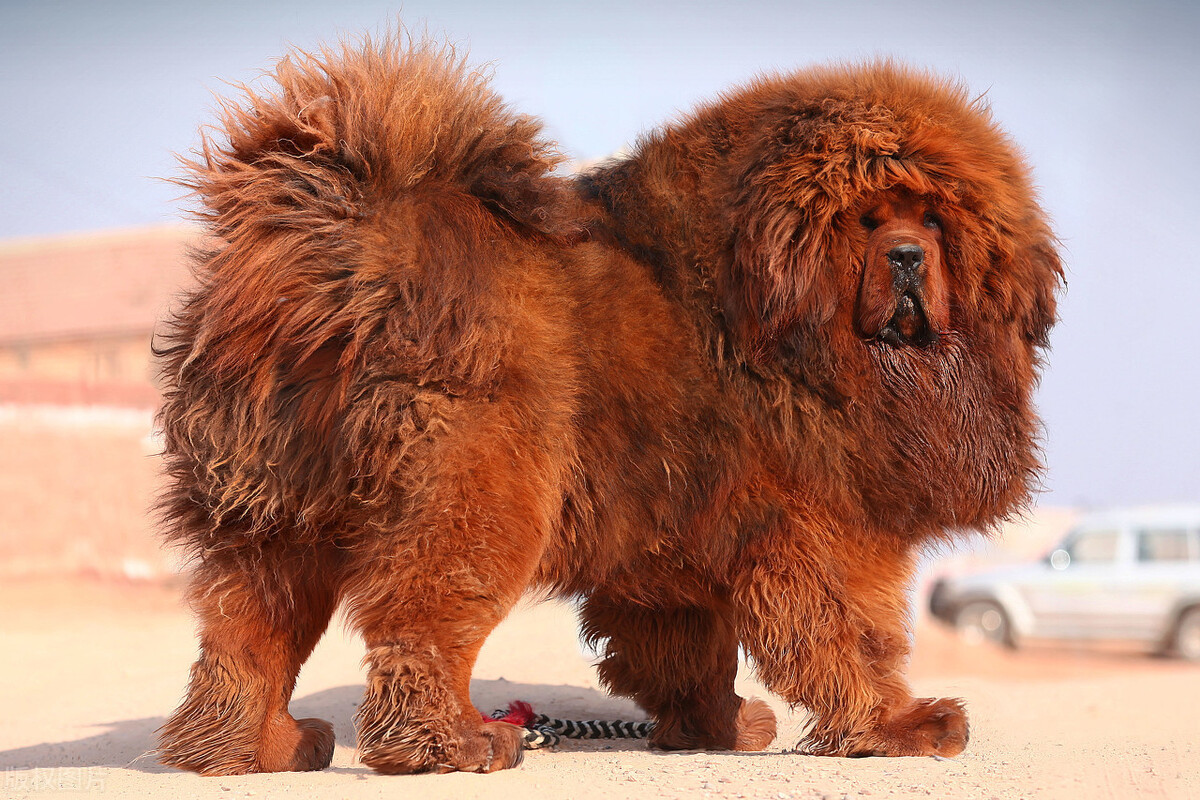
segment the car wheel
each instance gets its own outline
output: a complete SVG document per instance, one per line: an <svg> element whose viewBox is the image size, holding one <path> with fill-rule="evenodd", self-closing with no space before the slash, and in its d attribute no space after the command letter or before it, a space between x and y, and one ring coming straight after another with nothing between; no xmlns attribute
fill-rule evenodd
<svg viewBox="0 0 1200 800"><path fill-rule="evenodd" d="M1178 624L1173 645L1173 649L1178 656L1189 661L1200 662L1200 608L1192 608L1184 613Z"/></svg>
<svg viewBox="0 0 1200 800"><path fill-rule="evenodd" d="M965 604L955 615L955 628L961 638L971 644L979 644L986 641L1010 647L1013 643L1007 618L1002 608L993 601L976 601Z"/></svg>

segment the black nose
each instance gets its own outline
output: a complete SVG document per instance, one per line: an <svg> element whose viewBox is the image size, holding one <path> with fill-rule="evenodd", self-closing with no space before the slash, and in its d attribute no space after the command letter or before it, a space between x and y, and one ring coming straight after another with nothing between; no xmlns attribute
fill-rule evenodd
<svg viewBox="0 0 1200 800"><path fill-rule="evenodd" d="M914 244L904 244L896 247L888 252L887 257L893 268L899 272L914 273L924 262L924 251L921 246Z"/></svg>

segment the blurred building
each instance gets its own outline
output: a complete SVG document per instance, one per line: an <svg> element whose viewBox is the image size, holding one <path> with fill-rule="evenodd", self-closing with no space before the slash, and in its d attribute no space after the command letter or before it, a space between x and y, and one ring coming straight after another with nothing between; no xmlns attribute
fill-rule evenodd
<svg viewBox="0 0 1200 800"><path fill-rule="evenodd" d="M173 558L158 547L151 513L159 466L152 426L158 396L150 344L155 328L189 278L186 251L199 238L194 228L170 227L85 235L0 242L0 442L0 579L59 573L143 578L169 574Z"/></svg>
<svg viewBox="0 0 1200 800"><path fill-rule="evenodd" d="M98 404L152 408L156 403L149 344L154 327L188 276L184 250L197 236L190 228L170 227L67 237L0 242L0 360L0 403Z"/></svg>

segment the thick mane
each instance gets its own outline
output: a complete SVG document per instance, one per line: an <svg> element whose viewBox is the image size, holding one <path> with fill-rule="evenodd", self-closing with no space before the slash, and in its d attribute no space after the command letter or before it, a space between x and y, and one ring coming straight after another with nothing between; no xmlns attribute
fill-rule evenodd
<svg viewBox="0 0 1200 800"><path fill-rule="evenodd" d="M985 526L1021 508L1038 478L1037 423L1029 398L1063 273L1021 153L996 123L982 98L972 99L963 84L888 61L764 76L646 137L628 159L585 176L584 187L609 212L612 238L655 266L665 289L696 310L692 318L713 321L707 333L714 358L744 364L765 379L750 382L747 391L760 392L763 419L774 418L772 438L793 453L798 472L841 469L856 489L851 505L865 510L878 526L932 537L952 527ZM904 190L931 201L944 221L946 254L952 285L951 335L932 353L894 354L858 340L847 318L862 279L860 207L868 197ZM799 443L794 426L808 417L812 436ZM819 425L812 412L814 396L826 410Z"/></svg>

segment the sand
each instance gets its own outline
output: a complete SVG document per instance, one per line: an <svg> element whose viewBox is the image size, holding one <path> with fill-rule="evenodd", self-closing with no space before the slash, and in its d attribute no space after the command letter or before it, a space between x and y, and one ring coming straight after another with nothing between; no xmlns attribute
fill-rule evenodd
<svg viewBox="0 0 1200 800"><path fill-rule="evenodd" d="M972 742L958 759L825 759L787 753L800 734L804 719L774 699L743 670L740 692L769 698L781 720L781 735L770 751L756 754L650 752L641 741L570 742L550 750L529 751L521 768L494 774L390 777L374 774L356 761L352 715L362 689L361 644L340 625L333 627L299 677L292 714L325 718L334 724L338 741L332 766L322 772L204 778L159 766L152 756L153 732L181 697L195 649L192 623L173 586L42 579L4 582L0 594L0 798L64 797L87 793L136 798L514 798L923 798L1200 798L1200 667L1123 651L1087 652L1041 649L1012 653L962 644L932 624L919 623L911 677L918 694L965 697L971 713ZM572 609L559 603L519 607L494 634L480 657L472 689L476 704L488 711L519 698L556 717L641 719L634 704L604 695L576 638Z"/></svg>

